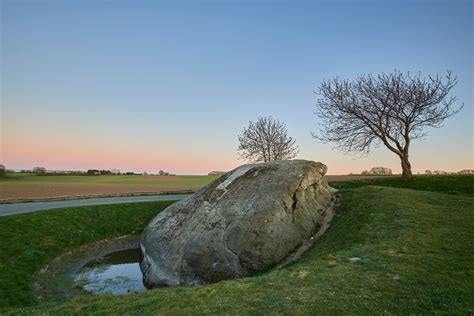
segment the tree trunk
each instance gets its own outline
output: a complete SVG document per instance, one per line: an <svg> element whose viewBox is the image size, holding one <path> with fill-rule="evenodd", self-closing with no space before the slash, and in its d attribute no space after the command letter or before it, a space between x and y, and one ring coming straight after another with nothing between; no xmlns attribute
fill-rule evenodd
<svg viewBox="0 0 474 316"><path fill-rule="evenodd" d="M408 158L408 155L401 157L402 175L402 180L407 182L410 181L413 177L411 169L411 165Z"/></svg>

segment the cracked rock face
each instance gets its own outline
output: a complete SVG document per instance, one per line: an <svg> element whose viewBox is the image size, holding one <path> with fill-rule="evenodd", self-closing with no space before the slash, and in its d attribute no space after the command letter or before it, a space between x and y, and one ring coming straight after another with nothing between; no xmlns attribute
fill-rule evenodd
<svg viewBox="0 0 474 316"><path fill-rule="evenodd" d="M329 187L324 177L327 169L324 164L312 161L300 160L293 160L243 165L224 175L193 195L170 206L154 218L145 228L141 240L143 259L140 265L143 273L145 285L150 288L167 286L204 284L242 276L266 268L279 262L285 258L301 244L303 239L309 238L319 231L325 213L332 204L334 190Z"/></svg>

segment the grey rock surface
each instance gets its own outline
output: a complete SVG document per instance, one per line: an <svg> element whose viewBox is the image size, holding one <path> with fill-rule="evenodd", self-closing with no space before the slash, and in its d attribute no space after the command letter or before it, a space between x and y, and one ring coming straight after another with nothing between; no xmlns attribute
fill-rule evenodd
<svg viewBox="0 0 474 316"><path fill-rule="evenodd" d="M175 203L156 216L146 227L141 238L141 246L143 257L141 264L145 285L150 288L167 286L204 284L242 276L276 264L292 253L303 241L318 232L326 214L333 204L335 190L329 187L324 177L327 169L324 164L305 160L289 160L265 163L243 165L229 172L191 196Z"/></svg>

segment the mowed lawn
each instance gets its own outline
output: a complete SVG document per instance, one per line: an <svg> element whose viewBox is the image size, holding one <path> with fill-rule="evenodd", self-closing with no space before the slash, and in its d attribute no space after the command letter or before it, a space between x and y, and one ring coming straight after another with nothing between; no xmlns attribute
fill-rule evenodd
<svg viewBox="0 0 474 316"><path fill-rule="evenodd" d="M35 297L32 285L33 274L59 254L87 243L124 234L139 233L146 223L166 205L157 202L59 209L0 218L0 305L5 313L46 314L68 313L87 314L264 314L274 313L289 314L384 314L472 314L474 309L474 197L466 189L464 181L470 181L470 187L474 185L474 177L462 178L459 188L455 190L456 180L447 185L436 183L444 178L433 177L424 185L436 188L438 192L427 191L415 186L411 189L399 188L392 182L386 186L362 185L350 188L341 186L342 200L329 230L298 262L280 270L273 269L251 277L221 282L205 286L168 288L130 294L118 297L83 295L67 301L39 301ZM456 193L445 194L443 190Z"/></svg>
<svg viewBox="0 0 474 316"><path fill-rule="evenodd" d="M218 177L214 176L142 176L138 175L124 176L113 176L109 175L95 176L47 176L25 175L20 174L7 179L0 179L0 200L13 199L23 200L28 199L57 198L75 196L100 195L115 195L131 193L159 193L169 191L196 190L204 186Z"/></svg>

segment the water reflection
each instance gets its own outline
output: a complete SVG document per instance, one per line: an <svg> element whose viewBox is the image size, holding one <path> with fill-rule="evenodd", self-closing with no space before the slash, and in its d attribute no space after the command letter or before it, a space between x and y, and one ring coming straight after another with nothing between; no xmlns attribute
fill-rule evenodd
<svg viewBox="0 0 474 316"><path fill-rule="evenodd" d="M101 295L107 294L118 295L125 294L129 292L139 292L147 290L143 284L141 271L139 265L141 258L141 253L139 248L137 249L130 249L114 252L98 259L90 262L83 268L75 278L76 284L92 294Z"/></svg>

